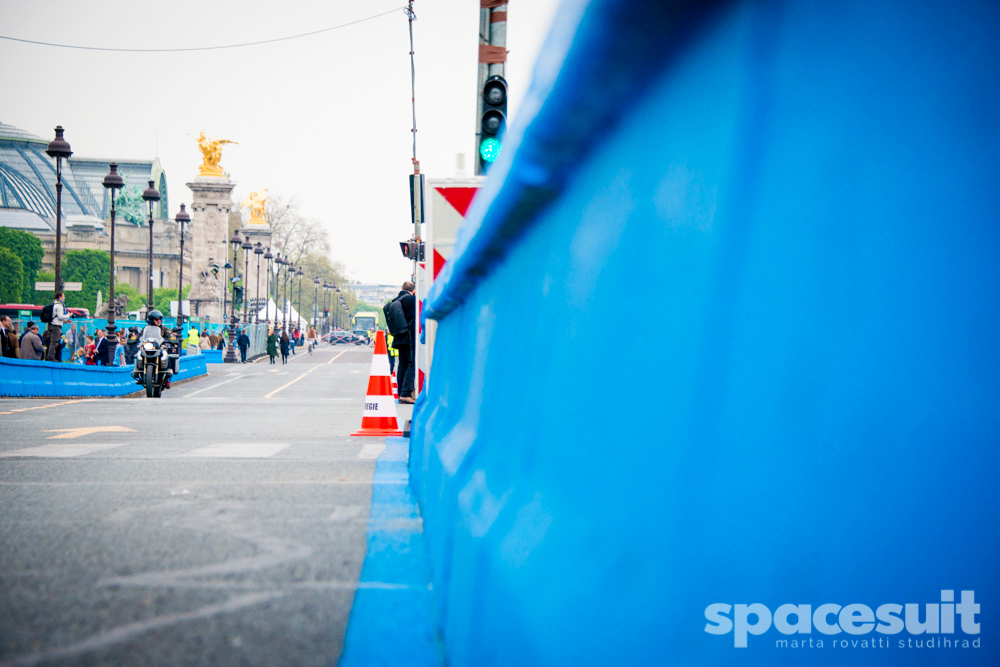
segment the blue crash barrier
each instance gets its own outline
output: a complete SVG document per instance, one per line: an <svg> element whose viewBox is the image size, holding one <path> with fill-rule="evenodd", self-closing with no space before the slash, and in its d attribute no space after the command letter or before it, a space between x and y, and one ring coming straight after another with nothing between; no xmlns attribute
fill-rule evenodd
<svg viewBox="0 0 1000 667"><path fill-rule="evenodd" d="M1000 108L1000 6L992 2L734 3L712 9L707 3L596 0L565 3L522 107L534 115L514 125L426 307L438 324L431 372L414 414L409 470L422 512L448 664L887 665L1000 664L1000 645L981 637L996 623L1000 587L1000 531L990 512L1000 506L1000 260L1000 201L995 194ZM609 331L631 342L609 346Z"/></svg>
<svg viewBox="0 0 1000 667"><path fill-rule="evenodd" d="M0 358L0 397L109 397L122 396L142 390L131 376L132 366L104 367L42 361L31 361ZM207 374L206 362L202 354L189 357L181 357L179 365L179 373L173 377L174 382Z"/></svg>

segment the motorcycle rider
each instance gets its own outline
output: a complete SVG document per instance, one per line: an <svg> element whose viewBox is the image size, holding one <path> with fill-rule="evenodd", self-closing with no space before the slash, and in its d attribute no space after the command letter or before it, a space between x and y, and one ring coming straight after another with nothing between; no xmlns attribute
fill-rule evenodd
<svg viewBox="0 0 1000 667"><path fill-rule="evenodd" d="M148 325L152 326L159 327L165 345L169 345L169 349L172 350L171 354L176 354L176 339L171 330L166 328L162 322L163 317L161 312L157 310L152 310L147 315L146 320ZM178 370L176 367L178 361L177 357L169 356L169 364L172 371L176 374ZM169 377L164 380L164 388L169 389L171 385Z"/></svg>

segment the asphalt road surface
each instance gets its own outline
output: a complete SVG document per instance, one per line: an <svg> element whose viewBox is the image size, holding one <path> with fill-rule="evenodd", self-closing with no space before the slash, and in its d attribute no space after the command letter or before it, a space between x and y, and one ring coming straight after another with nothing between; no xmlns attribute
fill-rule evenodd
<svg viewBox="0 0 1000 667"><path fill-rule="evenodd" d="M371 360L371 348L323 346L311 357L300 350L289 364L209 365L210 377L177 384L160 399L0 399L0 664L177 665L331 665L337 661L364 556L375 459L384 448L384 439L349 437L359 427ZM411 412L409 406L400 406L401 425Z"/></svg>

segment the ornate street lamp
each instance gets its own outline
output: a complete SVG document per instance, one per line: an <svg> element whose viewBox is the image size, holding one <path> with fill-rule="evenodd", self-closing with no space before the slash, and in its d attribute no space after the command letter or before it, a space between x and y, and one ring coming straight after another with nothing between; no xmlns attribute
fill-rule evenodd
<svg viewBox="0 0 1000 667"><path fill-rule="evenodd" d="M270 316L269 305L272 283L272 271L274 255L271 252L270 246L265 250L264 259L267 260L267 278L265 299L268 303L267 316L267 322L270 326Z"/></svg>
<svg viewBox="0 0 1000 667"><path fill-rule="evenodd" d="M153 180L148 180L148 187L142 194L143 199L148 202L149 212L148 224L149 230L148 271L147 313L153 309L153 207L154 203L159 201L160 197L159 192L155 189Z"/></svg>
<svg viewBox="0 0 1000 667"><path fill-rule="evenodd" d="M291 305L289 297L290 291L290 275L295 270L290 261L284 258L283 263L285 267L284 292L283 303L284 312L283 319L283 328L286 333L290 333L289 321L290 317Z"/></svg>
<svg viewBox="0 0 1000 667"><path fill-rule="evenodd" d="M254 247L253 253L256 255L257 263L255 297L255 311L254 320L255 324L259 324L259 296L260 260L265 251L261 243L257 242Z"/></svg>
<svg viewBox="0 0 1000 667"><path fill-rule="evenodd" d="M298 316L296 322L296 328L299 329L302 310L301 292L302 286L302 279L304 272L302 268L298 268L296 273L298 280L298 287L299 285L298 294Z"/></svg>
<svg viewBox="0 0 1000 667"><path fill-rule="evenodd" d="M249 255L253 248L253 244L250 242L249 237L245 237L241 246L244 252L245 264L245 268L243 276L243 299L244 303L243 316L243 325L249 324L248 315L249 289L248 278L248 265Z"/></svg>
<svg viewBox="0 0 1000 667"><path fill-rule="evenodd" d="M281 313L281 325L280 330L284 331L287 327L286 308L285 298L287 291L286 281L289 262L279 254L275 261L279 266L276 278L277 282L276 287L277 296L279 297ZM284 268L284 275L281 273Z"/></svg>
<svg viewBox="0 0 1000 667"><path fill-rule="evenodd" d="M117 342L115 320L116 315L115 308L115 288L116 278L115 255L115 228L117 191L125 185L123 179L117 170L117 164L113 162L109 164L109 172L103 180L103 187L109 190L111 203L110 216L111 233L110 240L110 259L111 271L109 291L109 302L108 323L106 328L109 347L113 350Z"/></svg>
<svg viewBox="0 0 1000 667"><path fill-rule="evenodd" d="M235 307L235 294L234 297L233 306L228 331L228 335L229 343L223 363L236 363L237 359L235 353L235 328L237 317ZM233 258L232 262L234 269L234 280L235 278L235 267L237 263L237 249L241 247L243 243L243 239L240 235L237 229L229 241L233 248Z"/></svg>
<svg viewBox="0 0 1000 667"><path fill-rule="evenodd" d="M329 303L330 284L324 281L323 287L324 289L324 320L323 324L325 333L329 332L329 309L328 301Z"/></svg>
<svg viewBox="0 0 1000 667"><path fill-rule="evenodd" d="M314 327L319 324L318 299L318 290L320 281L319 276L315 276L313 280L314 285L313 324ZM322 327L319 328L322 330Z"/></svg>
<svg viewBox="0 0 1000 667"><path fill-rule="evenodd" d="M47 145L46 154L56 159L56 172L57 176L56 191L56 227L54 273L54 292L59 294L63 286L61 278L61 193L62 189L61 170L61 159L68 159L72 154L71 145L63 138L64 128L60 125L55 128L55 138Z"/></svg>
<svg viewBox="0 0 1000 667"><path fill-rule="evenodd" d="M178 290L178 313L177 317L176 328L180 329L183 324L183 302L182 298L183 280L183 258L184 242L185 238L184 233L184 225L190 222L191 218L185 209L185 204L180 204L180 210L174 218L180 229L180 266Z"/></svg>

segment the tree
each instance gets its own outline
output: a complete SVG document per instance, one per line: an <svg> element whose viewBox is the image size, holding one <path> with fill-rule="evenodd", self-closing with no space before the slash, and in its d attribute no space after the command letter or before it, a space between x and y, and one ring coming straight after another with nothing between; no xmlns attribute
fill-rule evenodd
<svg viewBox="0 0 1000 667"><path fill-rule="evenodd" d="M22 230L18 230L0 226L0 246L8 249L18 256L22 265L22 286L19 299L26 301L32 297L34 281L42 263L44 252L40 239L33 235Z"/></svg>
<svg viewBox="0 0 1000 667"><path fill-rule="evenodd" d="M19 256L9 248L0 246L0 294L0 302L7 303L21 303L24 280L23 264Z"/></svg>
<svg viewBox="0 0 1000 667"><path fill-rule="evenodd" d="M315 255L325 257L331 253L328 234L318 221L302 215L294 198L274 196L267 202L265 218L280 245L275 244L276 248L281 251L282 256L291 260L296 266L307 255Z"/></svg>
<svg viewBox="0 0 1000 667"><path fill-rule="evenodd" d="M65 255L62 265L63 282L80 282L82 286L79 292L66 291L66 305L70 307L87 308L92 312L96 311L97 292L102 291L103 296L107 296L110 278L110 257L107 252L96 250L68 250Z"/></svg>

